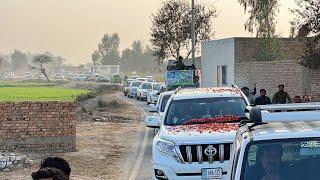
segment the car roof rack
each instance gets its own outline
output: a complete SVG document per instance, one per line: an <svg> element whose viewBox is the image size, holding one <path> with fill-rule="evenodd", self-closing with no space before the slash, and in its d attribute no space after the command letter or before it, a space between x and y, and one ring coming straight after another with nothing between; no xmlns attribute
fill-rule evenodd
<svg viewBox="0 0 320 180"><path fill-rule="evenodd" d="M248 119L250 120L245 122L245 123L250 122L248 123L253 123L257 125L262 124L274 122L292 122L315 121L320 121L320 103L302 103L300 104L283 104L271 105L267 105L252 107L249 111L249 116Z"/></svg>

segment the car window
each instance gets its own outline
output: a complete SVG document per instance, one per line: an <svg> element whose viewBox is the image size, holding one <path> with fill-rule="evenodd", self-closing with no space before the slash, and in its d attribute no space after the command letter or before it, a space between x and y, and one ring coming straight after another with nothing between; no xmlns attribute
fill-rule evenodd
<svg viewBox="0 0 320 180"><path fill-rule="evenodd" d="M161 86L161 84L153 84L153 90L157 90L156 91L160 90Z"/></svg>
<svg viewBox="0 0 320 180"><path fill-rule="evenodd" d="M215 97L216 98L202 98L196 99L176 100L172 101L169 108L165 121L165 125L179 125L184 124L191 120L201 119L206 118L213 118L221 116L232 116L245 117L245 112L246 104L244 99L240 97L223 97L219 98Z"/></svg>
<svg viewBox="0 0 320 180"><path fill-rule="evenodd" d="M282 180L311 180L318 179L318 173L320 161L320 139L286 139L279 141L269 141L253 142L247 146L246 151L244 158L244 163L242 169L242 180L267 179L272 175Z"/></svg>
<svg viewBox="0 0 320 180"><path fill-rule="evenodd" d="M142 89L151 89L151 84L142 84Z"/></svg>
<svg viewBox="0 0 320 180"><path fill-rule="evenodd" d="M172 95L164 95L162 99L161 107L160 108L160 112L164 112L166 105L171 96Z"/></svg>

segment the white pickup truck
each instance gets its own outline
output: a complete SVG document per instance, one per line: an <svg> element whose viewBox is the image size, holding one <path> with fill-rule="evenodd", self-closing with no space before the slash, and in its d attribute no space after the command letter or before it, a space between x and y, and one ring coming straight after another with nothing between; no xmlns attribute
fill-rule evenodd
<svg viewBox="0 0 320 180"><path fill-rule="evenodd" d="M200 88L198 89L188 89L176 90L167 103L164 114L160 120L158 116L150 116L145 119L145 125L154 128L160 128L153 141L152 154L152 160L154 172L153 179L190 179L194 180L213 179L226 179L229 172L231 154L234 140L238 126L240 120L245 117L245 107L249 104L247 99L243 93L237 88Z"/></svg>

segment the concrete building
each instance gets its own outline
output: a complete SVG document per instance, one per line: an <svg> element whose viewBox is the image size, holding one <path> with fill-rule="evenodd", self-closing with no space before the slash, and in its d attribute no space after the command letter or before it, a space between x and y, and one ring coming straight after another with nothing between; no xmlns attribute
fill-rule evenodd
<svg viewBox="0 0 320 180"><path fill-rule="evenodd" d="M201 86L205 87L220 86L229 86L233 83L238 85L240 87L246 86L252 88L256 82L258 90L262 88L267 89L268 94L271 98L276 91L279 84L284 84L286 89L292 97L297 95L301 96L305 94L309 94L316 100L320 100L320 70L311 70L299 65L300 58L303 53L303 39L291 38L280 38L279 42L282 49L282 58L272 61L262 61L259 57L259 52L260 40L256 38L229 38L206 42L202 44L201 64L202 72Z"/></svg>

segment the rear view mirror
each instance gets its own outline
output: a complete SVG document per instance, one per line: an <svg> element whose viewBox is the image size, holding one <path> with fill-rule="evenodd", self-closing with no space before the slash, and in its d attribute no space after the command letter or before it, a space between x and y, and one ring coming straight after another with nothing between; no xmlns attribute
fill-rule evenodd
<svg viewBox="0 0 320 180"><path fill-rule="evenodd" d="M149 107L149 112L157 112L158 110L158 106L153 104L150 104Z"/></svg>
<svg viewBox="0 0 320 180"><path fill-rule="evenodd" d="M146 117L144 122L145 126L152 128L159 128L160 126L160 121L159 117L155 116L150 116Z"/></svg>

